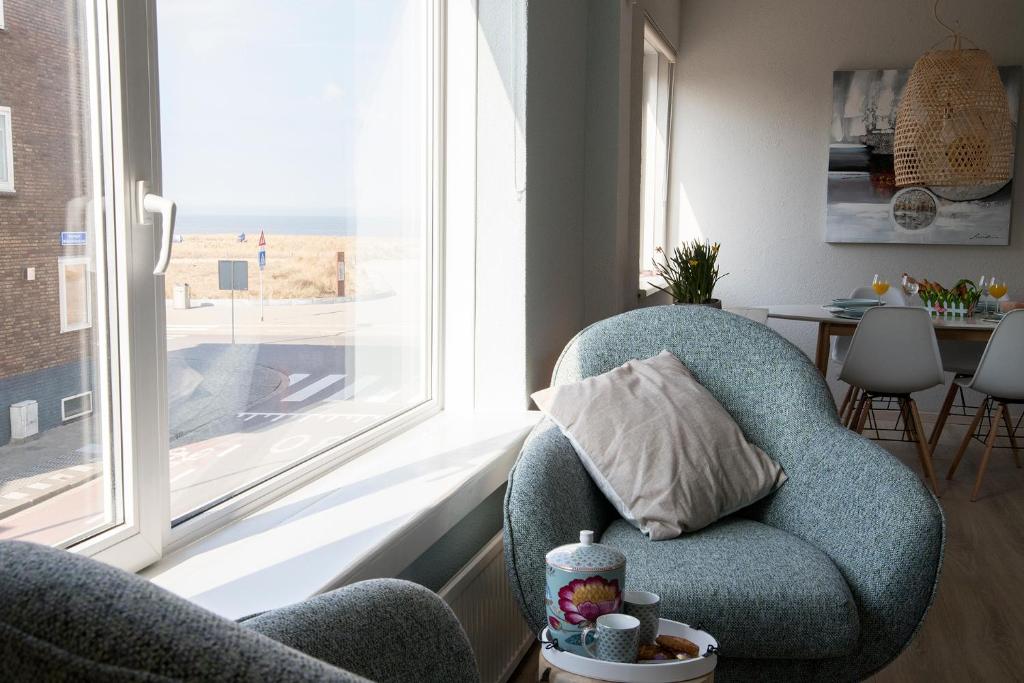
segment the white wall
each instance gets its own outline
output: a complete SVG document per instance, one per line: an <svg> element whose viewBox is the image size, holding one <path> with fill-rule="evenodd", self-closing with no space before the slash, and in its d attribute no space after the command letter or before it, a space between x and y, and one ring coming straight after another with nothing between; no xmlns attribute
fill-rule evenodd
<svg viewBox="0 0 1024 683"><path fill-rule="evenodd" d="M527 227L526 261L528 386L531 391L548 386L552 367L565 343L583 326L584 290L582 243L584 230L585 140L588 6L586 0L529 1L527 117L526 221Z"/></svg>
<svg viewBox="0 0 1024 683"><path fill-rule="evenodd" d="M478 10L475 214L476 289L475 404L480 410L526 406L529 392L547 386L555 360L566 343L586 324L631 309L637 301L640 74L644 11L673 44L678 42L679 0L479 0Z"/></svg>
<svg viewBox="0 0 1024 683"><path fill-rule="evenodd" d="M647 15L673 46L679 45L680 0L595 0L589 4L587 69L586 144L586 176L584 222L585 323L590 323L636 307L637 297L639 248L641 100L642 95L643 23Z"/></svg>
<svg viewBox="0 0 1024 683"><path fill-rule="evenodd" d="M547 386L553 364L566 342L585 325L636 306L638 243L640 71L642 64L643 19L645 11L673 44L678 42L679 0L531 0L529 6L526 148L527 340L527 386L531 390Z"/></svg>
<svg viewBox="0 0 1024 683"><path fill-rule="evenodd" d="M832 245L824 243L827 149L832 101L832 71L839 69L907 67L945 34L932 20L930 3L919 0L791 0L768 3L755 0L684 0L680 14L679 59L676 74L669 224L677 237L701 236L722 243L722 270L730 272L715 291L727 305L814 303L847 294L879 272L894 281L904 270L949 285L962 277L977 278L982 272L1007 278L1011 294L1024 299L1024 154L1018 154L1010 247L878 245ZM959 20L962 31L1003 65L1024 64L1024 3L1019 0L944 0L939 10L948 21ZM812 355L814 331L810 325L783 323L777 327Z"/></svg>
<svg viewBox="0 0 1024 683"><path fill-rule="evenodd" d="M479 0L478 7L476 145L476 245L475 358L466 361L475 363L476 407L480 410L522 408L525 404L527 391L526 258L525 144L526 108L526 0ZM460 282L447 281L446 288L459 288Z"/></svg>

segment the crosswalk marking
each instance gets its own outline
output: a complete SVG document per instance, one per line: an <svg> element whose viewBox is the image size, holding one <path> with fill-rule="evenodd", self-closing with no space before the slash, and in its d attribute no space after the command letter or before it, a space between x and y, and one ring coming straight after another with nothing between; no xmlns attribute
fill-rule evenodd
<svg viewBox="0 0 1024 683"><path fill-rule="evenodd" d="M300 382L306 378L309 377L309 373L293 373L288 376L288 381L290 387Z"/></svg>
<svg viewBox="0 0 1024 683"><path fill-rule="evenodd" d="M196 471L194 467L193 469L189 469L171 478L170 479L170 483L173 483L180 479L193 473Z"/></svg>
<svg viewBox="0 0 1024 683"><path fill-rule="evenodd" d="M356 393L364 391L369 387L378 382L379 377L372 375L363 375L340 391L323 400L330 401L342 401L352 399Z"/></svg>
<svg viewBox="0 0 1024 683"><path fill-rule="evenodd" d="M305 400L344 378L345 374L329 374L298 391L282 399L283 402L296 402Z"/></svg>
<svg viewBox="0 0 1024 683"><path fill-rule="evenodd" d="M220 458L242 447L240 443L237 443L228 447L220 453L217 453L215 457Z"/></svg>

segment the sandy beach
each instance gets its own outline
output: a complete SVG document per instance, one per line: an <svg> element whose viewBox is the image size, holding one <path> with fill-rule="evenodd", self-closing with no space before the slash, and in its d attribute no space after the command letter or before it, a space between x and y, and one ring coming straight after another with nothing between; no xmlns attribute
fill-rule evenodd
<svg viewBox="0 0 1024 683"><path fill-rule="evenodd" d="M357 296L360 292L360 262L395 259L415 255L415 243L390 237L280 235L267 237L267 264L263 274L265 299L301 299L337 296L336 269L337 252L344 252L346 265L346 296ZM171 263L165 279L166 297L171 298L174 284L188 283L193 299L230 298L230 292L218 289L218 259L246 260L249 264L249 288L248 292L236 291L235 296L242 299L258 297L259 275L257 260L257 236L252 234L246 242L238 242L236 236L228 234L184 235L184 241L173 245Z"/></svg>

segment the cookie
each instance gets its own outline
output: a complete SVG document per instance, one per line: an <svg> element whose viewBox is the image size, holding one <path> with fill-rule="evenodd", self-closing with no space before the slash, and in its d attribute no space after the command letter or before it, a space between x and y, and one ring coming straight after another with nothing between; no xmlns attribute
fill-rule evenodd
<svg viewBox="0 0 1024 683"><path fill-rule="evenodd" d="M675 654L685 654L694 657L699 656L699 646L688 639L674 636L662 635L656 638L656 643L663 648Z"/></svg>
<svg viewBox="0 0 1024 683"><path fill-rule="evenodd" d="M665 649L655 644L641 644L638 649L638 661L661 660L666 660L673 659L674 655Z"/></svg>

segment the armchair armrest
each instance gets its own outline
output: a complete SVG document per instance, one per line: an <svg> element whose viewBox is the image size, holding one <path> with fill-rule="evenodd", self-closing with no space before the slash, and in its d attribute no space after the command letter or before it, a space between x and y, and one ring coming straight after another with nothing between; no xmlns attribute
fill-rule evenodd
<svg viewBox="0 0 1024 683"><path fill-rule="evenodd" d="M393 579L379 579L361 582L319 595L294 605L253 616L242 621L243 625L315 658L380 683L416 680L421 682L478 681L479 676L471 646L454 613L436 594L414 583Z"/></svg>
<svg viewBox="0 0 1024 683"><path fill-rule="evenodd" d="M812 431L794 429L786 447L791 478L777 493L749 511L760 521L798 536L828 554L844 576L856 603L862 632L858 650L852 657L852 664L863 676L878 670L895 658L916 632L934 596L941 567L945 537L945 521L938 502L916 474L876 444L832 421L818 424Z"/></svg>
<svg viewBox="0 0 1024 683"><path fill-rule="evenodd" d="M616 513L587 473L570 443L550 421L545 420L538 424L528 438L510 475L504 503L504 548L506 568L512 590L533 632L537 633L545 625L545 556L550 549L578 540L580 530L589 529L600 535L616 517Z"/></svg>

